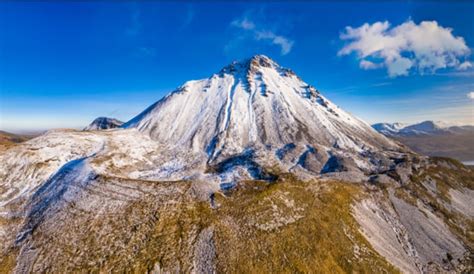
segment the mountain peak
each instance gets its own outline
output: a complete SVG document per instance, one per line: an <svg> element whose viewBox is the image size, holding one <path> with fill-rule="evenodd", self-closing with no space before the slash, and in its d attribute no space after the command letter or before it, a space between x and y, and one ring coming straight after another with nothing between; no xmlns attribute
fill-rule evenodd
<svg viewBox="0 0 474 274"><path fill-rule="evenodd" d="M428 132L438 131L443 129L447 127L446 126L443 122L427 120L419 123L408 126L403 130L409 131L413 131Z"/></svg>
<svg viewBox="0 0 474 274"><path fill-rule="evenodd" d="M97 130L101 130L115 128L120 127L123 123L123 122L114 118L106 117L98 117L90 124L86 127L85 126L84 131Z"/></svg>
<svg viewBox="0 0 474 274"><path fill-rule="evenodd" d="M249 60L250 66L259 67L280 67L275 61L268 57L264 55L253 55Z"/></svg>
<svg viewBox="0 0 474 274"><path fill-rule="evenodd" d="M284 76L295 75L291 70L282 67L272 59L264 55L254 55L252 57L238 61L237 60L226 66L220 71L220 74L232 74L237 75L235 74L247 75L247 77L260 73L262 73L262 68L274 69Z"/></svg>

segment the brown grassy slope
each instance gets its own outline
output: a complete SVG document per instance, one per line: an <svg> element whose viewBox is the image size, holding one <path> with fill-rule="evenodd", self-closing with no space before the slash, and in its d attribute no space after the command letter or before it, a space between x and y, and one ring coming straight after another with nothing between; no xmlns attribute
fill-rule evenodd
<svg viewBox="0 0 474 274"><path fill-rule="evenodd" d="M113 213L102 214L85 211L73 203L69 203L58 212L44 220L36 227L27 243L36 253L31 271L48 271L60 273L86 271L95 273L102 272L124 272L143 273L155 269L173 272L189 272L193 269L195 248L203 230L212 230L216 256L214 262L217 273L317 272L322 273L370 273L397 272L387 261L375 252L359 231L351 212L351 202L362 194L361 186L336 182L312 182L304 183L287 177L273 184L255 181L243 182L237 189L226 195L216 194L214 208L209 207L209 202L199 201L191 197L189 183L177 183L170 185L156 183L156 191L148 191L140 198L125 205ZM0 261L0 273L11 271L17 261L18 249L14 247ZM98 177L97 186L103 187L110 183L115 184L112 179L103 180ZM123 181L130 187L141 182ZM95 194L92 188L82 198ZM104 210L109 202L103 197Z"/></svg>
<svg viewBox="0 0 474 274"><path fill-rule="evenodd" d="M1 152L17 144L28 140L33 138L37 136L38 135L23 135L15 134L3 131L0 131L0 152Z"/></svg>
<svg viewBox="0 0 474 274"><path fill-rule="evenodd" d="M350 204L362 194L360 186L336 182L305 182L294 181L290 178L275 184L268 184L249 182L228 197L218 197L217 202L221 205L217 210L218 222L214 224L216 232L216 244L218 257L217 267L221 272L232 273L250 272L255 273L309 273L313 272L326 273L349 273L398 272L378 254L377 254L359 232L358 227L351 214Z"/></svg>

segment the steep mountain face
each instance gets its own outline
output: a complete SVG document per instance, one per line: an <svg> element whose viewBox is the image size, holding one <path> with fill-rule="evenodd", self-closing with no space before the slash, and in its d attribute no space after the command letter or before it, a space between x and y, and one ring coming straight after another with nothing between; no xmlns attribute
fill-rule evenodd
<svg viewBox="0 0 474 274"><path fill-rule="evenodd" d="M116 128L122 126L123 122L113 118L103 117L98 117L90 124L86 127L84 129L85 131L96 130L100 130Z"/></svg>
<svg viewBox="0 0 474 274"><path fill-rule="evenodd" d="M84 131L55 130L11 148L0 155L0 273L138 272L143 273L285 272L360 273L394 273L473 272L474 172L453 160L420 156L378 133L365 123L340 109L289 70L282 68L265 56L256 56L248 60L234 63L207 79L188 82L117 129Z"/></svg>
<svg viewBox="0 0 474 274"><path fill-rule="evenodd" d="M393 147L392 143L374 132L367 124L345 112L324 97L313 87L304 82L291 71L283 68L267 57L263 56L256 56L248 60L234 63L207 79L187 82L179 89L155 104L124 125L125 128L135 127L148 134L155 140L161 143L188 147L194 150L207 151L212 159L219 154L231 154L244 148L271 146L280 147L293 142L310 143L318 143L329 148L336 147L361 151L367 147L373 148Z"/></svg>

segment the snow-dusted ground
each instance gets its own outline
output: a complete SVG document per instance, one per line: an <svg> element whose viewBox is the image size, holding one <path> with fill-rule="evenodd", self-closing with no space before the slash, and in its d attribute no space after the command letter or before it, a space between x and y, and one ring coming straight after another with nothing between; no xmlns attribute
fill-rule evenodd
<svg viewBox="0 0 474 274"><path fill-rule="evenodd" d="M56 172L70 161L87 158L87 164L97 175L153 181L169 181L188 180L201 181L209 186L204 189L219 189L221 184L232 185L240 179L254 179L273 180L276 173L290 172L306 179L325 174L331 176L348 172L350 178L364 178L365 174L386 170L394 164L393 159L404 156L398 146L374 130L369 125L344 111L321 95L315 88L304 82L291 71L280 66L266 56L256 56L251 59L233 63L207 79L186 82L183 86L156 103L118 129L99 131L52 131L12 149L1 155L0 178L0 215L17 214L13 211Z"/></svg>
<svg viewBox="0 0 474 274"><path fill-rule="evenodd" d="M369 178L380 184L409 184L411 170L418 167L407 163L410 153L375 131L367 124L339 108L289 70L281 67L265 56L256 56L251 59L234 63L207 79L187 82L181 87L153 105L118 129L84 131L62 130L53 131L14 147L0 155L0 252L30 236L37 223L46 221L48 226L55 227L57 220L51 216L67 216L62 221L72 217L61 211L68 205L85 212L101 211L112 213L136 197L142 197L153 191L163 193L169 192L176 196L183 191L182 180L193 181L189 191L198 199L209 199L214 192L226 191L245 179L273 181L280 175L289 172L304 180L323 178L368 182ZM416 207L392 196L393 208L368 200L354 206L354 214L368 240L381 255L405 272L415 272L431 261L442 262L444 251L451 255L459 258L464 248L439 217L420 206ZM453 209L472 217L467 201L472 197L472 190L450 190ZM35 248L23 243L19 256L18 271L26 270ZM386 175L389 170L401 178L398 183ZM208 253L205 243L208 236L202 234L202 252ZM204 269L210 269L202 262L196 263ZM408 238L407 234L416 235L416 239ZM172 183L161 185L165 180Z"/></svg>

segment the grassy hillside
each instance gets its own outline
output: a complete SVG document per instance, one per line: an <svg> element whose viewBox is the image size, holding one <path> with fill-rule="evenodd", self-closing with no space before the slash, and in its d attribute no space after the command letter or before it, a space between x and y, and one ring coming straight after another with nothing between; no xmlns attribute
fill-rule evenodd
<svg viewBox="0 0 474 274"><path fill-rule="evenodd" d="M192 198L192 184L187 182L155 185L156 190L115 210L113 214L102 212L90 212L71 202L37 226L28 241L22 244L34 250L35 261L33 271L48 270L54 272L69 272L87 269L93 272L123 271L141 273L158 269L171 271L188 272L194 269L213 269L220 273L311 272L317 270L321 273L343 273L398 272L385 259L375 252L359 231L357 224L351 214L351 202L363 196L361 186L333 181L329 182L301 182L288 177L271 184L257 181L242 182L239 187L225 194L215 194L212 207L208 201L200 201ZM0 273L8 273L16 264L16 256L22 252L15 246L0 259ZM97 178L99 185L106 185L105 178ZM151 183L127 181L127 185ZM201 258L210 258L208 263ZM71 220L64 223L57 220ZM108 182L115 180L107 177Z"/></svg>

